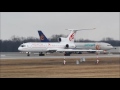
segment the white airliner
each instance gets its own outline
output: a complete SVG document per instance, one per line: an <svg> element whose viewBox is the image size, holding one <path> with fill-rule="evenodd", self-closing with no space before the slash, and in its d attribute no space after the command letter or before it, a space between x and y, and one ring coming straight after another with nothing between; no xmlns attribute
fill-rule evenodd
<svg viewBox="0 0 120 90"><path fill-rule="evenodd" d="M27 56L28 55L29 57L31 51L32 52L39 52L39 56L42 56L46 54L44 53L51 52L65 52L66 54L64 55L70 55L72 51L73 52L80 52L89 51L87 52L92 51L97 52L95 51L99 52L104 50L97 50L99 49L95 50L81 49L76 49L76 47L74 43L74 38L76 34L77 31L84 30L94 30L92 29L82 29L78 30L74 29L76 30L72 29L69 29L71 32L66 39L62 39L65 41L61 42L55 42L57 43L49 42L30 42L21 44L18 48L19 51L28 52Z"/></svg>
<svg viewBox="0 0 120 90"><path fill-rule="evenodd" d="M75 42L75 45L77 49L86 49L99 50L104 50L104 52L105 54L107 50L113 49L113 46L111 44L103 42ZM43 42L50 42L47 38L43 33L42 31L38 31L38 33L40 37L40 41ZM58 38L59 43L60 42L62 42L66 41L67 38L62 37ZM73 52L75 53L82 54L82 52ZM95 51L91 51L88 53L95 53Z"/></svg>

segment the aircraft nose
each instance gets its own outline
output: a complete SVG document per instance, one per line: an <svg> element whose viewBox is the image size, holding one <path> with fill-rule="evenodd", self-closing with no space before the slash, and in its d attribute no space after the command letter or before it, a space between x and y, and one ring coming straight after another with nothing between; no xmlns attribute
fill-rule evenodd
<svg viewBox="0 0 120 90"><path fill-rule="evenodd" d="M18 50L21 51L21 47L19 47Z"/></svg>
<svg viewBox="0 0 120 90"><path fill-rule="evenodd" d="M111 46L111 50L112 49L115 47Z"/></svg>
<svg viewBox="0 0 120 90"><path fill-rule="evenodd" d="M114 47L112 46L110 46L109 49L114 49Z"/></svg>

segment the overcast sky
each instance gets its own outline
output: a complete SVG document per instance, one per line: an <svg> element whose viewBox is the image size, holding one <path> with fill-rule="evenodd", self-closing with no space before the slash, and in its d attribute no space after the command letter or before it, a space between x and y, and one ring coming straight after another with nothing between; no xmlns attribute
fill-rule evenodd
<svg viewBox="0 0 120 90"><path fill-rule="evenodd" d="M103 38L110 37L114 39L115 40L119 40L120 38L120 30L119 26L120 22L120 13L118 12L1 12L0 15L1 19L0 17L1 22L0 29L1 38L2 40L9 39L14 35L16 36L23 37L30 37L30 36L39 38L38 32L36 31L41 30L42 30L48 38L55 34L62 34L67 35L71 32L64 29L79 29L92 28L96 28L95 30L85 31L81 31L77 32L76 37L76 39L81 39L81 38L85 39L94 40L102 40Z"/></svg>

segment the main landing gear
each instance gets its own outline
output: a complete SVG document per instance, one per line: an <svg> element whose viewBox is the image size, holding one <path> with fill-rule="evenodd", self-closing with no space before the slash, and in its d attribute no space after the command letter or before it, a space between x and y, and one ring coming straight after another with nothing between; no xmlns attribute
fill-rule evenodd
<svg viewBox="0 0 120 90"><path fill-rule="evenodd" d="M65 51L64 56L70 56L71 53L70 52L66 52Z"/></svg>
<svg viewBox="0 0 120 90"><path fill-rule="evenodd" d="M44 56L46 55L41 52L39 52L39 56Z"/></svg>
<svg viewBox="0 0 120 90"><path fill-rule="evenodd" d="M39 52L39 56L44 56L46 55L41 52ZM30 56L30 52L27 52L27 56Z"/></svg>
<svg viewBox="0 0 120 90"><path fill-rule="evenodd" d="M27 52L27 56L30 56L30 52Z"/></svg>

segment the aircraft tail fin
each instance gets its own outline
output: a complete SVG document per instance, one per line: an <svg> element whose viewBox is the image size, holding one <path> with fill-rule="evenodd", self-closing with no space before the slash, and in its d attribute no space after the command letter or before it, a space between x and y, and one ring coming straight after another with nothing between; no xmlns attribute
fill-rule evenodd
<svg viewBox="0 0 120 90"><path fill-rule="evenodd" d="M75 30L71 30L70 34L68 35L67 40L70 42L74 42L75 36L77 31Z"/></svg>
<svg viewBox="0 0 120 90"><path fill-rule="evenodd" d="M70 42L74 42L74 41L76 34L77 31L88 30L94 30L96 28L91 28L93 29L65 29L71 31L67 38L68 41Z"/></svg>
<svg viewBox="0 0 120 90"><path fill-rule="evenodd" d="M49 41L46 36L45 36L41 30L38 30L39 35L41 43L42 42L49 42Z"/></svg>

